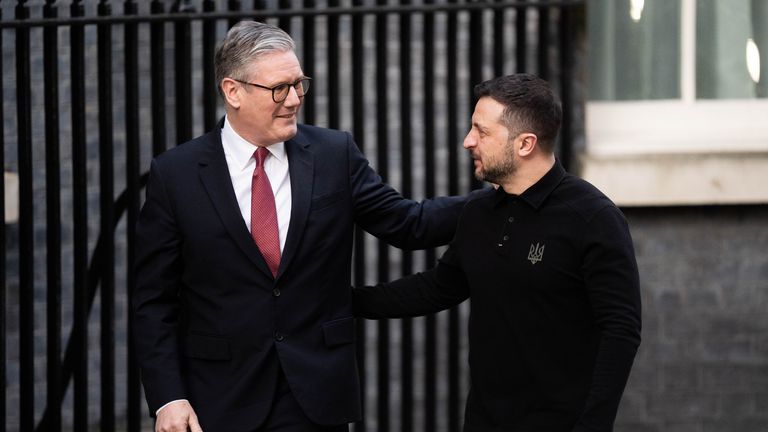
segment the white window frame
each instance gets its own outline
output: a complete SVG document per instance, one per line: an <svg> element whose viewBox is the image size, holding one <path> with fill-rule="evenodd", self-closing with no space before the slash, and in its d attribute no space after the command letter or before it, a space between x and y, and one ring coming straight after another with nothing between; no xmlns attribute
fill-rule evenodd
<svg viewBox="0 0 768 432"><path fill-rule="evenodd" d="M729 100L719 99L696 100L696 0L681 0L681 98L672 100L614 101L586 101L586 149L580 160L580 174L600 188L620 205L670 205L768 203L768 99Z"/></svg>

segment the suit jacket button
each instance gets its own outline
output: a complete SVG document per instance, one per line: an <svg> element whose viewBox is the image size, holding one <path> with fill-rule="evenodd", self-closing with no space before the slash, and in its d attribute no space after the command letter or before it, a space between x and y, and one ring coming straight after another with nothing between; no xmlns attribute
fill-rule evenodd
<svg viewBox="0 0 768 432"><path fill-rule="evenodd" d="M275 340L279 342L280 342L284 340L284 336L280 333L279 332L275 332Z"/></svg>
<svg viewBox="0 0 768 432"><path fill-rule="evenodd" d="M272 290L274 298L275 297L279 297L281 295L281 291L278 289L276 288Z"/></svg>

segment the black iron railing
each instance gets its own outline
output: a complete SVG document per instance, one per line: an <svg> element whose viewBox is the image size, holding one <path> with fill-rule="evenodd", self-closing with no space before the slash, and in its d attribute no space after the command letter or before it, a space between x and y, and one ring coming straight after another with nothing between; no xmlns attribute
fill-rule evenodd
<svg viewBox="0 0 768 432"><path fill-rule="evenodd" d="M409 197L462 193L476 186L467 157L459 148L473 108L472 86L486 78L519 71L534 72L554 83L564 103L565 115L559 151L566 166L571 159L571 15L581 1L350 0L196 1L47 1L42 7L0 0L0 160L5 170L19 175L18 219L0 228L2 292L0 296L0 372L6 379L0 402L3 430L151 430L129 339L131 315L127 300L133 286L134 230L150 158L213 127L222 113L213 82L213 50L228 27L244 17L271 21L295 35L306 74L316 78L312 95L305 100L303 122L350 130L379 173ZM354 431L459 431L466 389L464 307L424 318L358 323L360 374L366 390L366 420L355 425ZM357 231L355 238L354 283L363 284L420 271L434 264L439 251L401 252ZM0 205L5 206L5 181L0 177Z"/></svg>

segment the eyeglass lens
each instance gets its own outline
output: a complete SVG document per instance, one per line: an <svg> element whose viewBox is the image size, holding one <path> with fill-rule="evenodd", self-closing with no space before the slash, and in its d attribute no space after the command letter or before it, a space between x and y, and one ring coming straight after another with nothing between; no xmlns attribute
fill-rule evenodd
<svg viewBox="0 0 768 432"><path fill-rule="evenodd" d="M277 101L282 101L286 99L288 95L291 86L294 87L299 97L304 96L308 90L310 81L307 79L302 80L294 84L282 84L274 88L274 99Z"/></svg>

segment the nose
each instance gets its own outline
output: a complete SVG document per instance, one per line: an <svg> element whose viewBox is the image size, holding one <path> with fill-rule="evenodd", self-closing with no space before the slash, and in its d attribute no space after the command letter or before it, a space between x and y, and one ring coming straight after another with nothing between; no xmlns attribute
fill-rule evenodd
<svg viewBox="0 0 768 432"><path fill-rule="evenodd" d="M463 147L466 149L471 149L471 148L476 146L476 141L472 131L470 130L464 139L463 143Z"/></svg>
<svg viewBox="0 0 768 432"><path fill-rule="evenodd" d="M293 107L292 106L300 105L302 101L302 100L298 95L298 93L295 87L291 86L289 88L289 92L286 98L283 102L285 106Z"/></svg>

